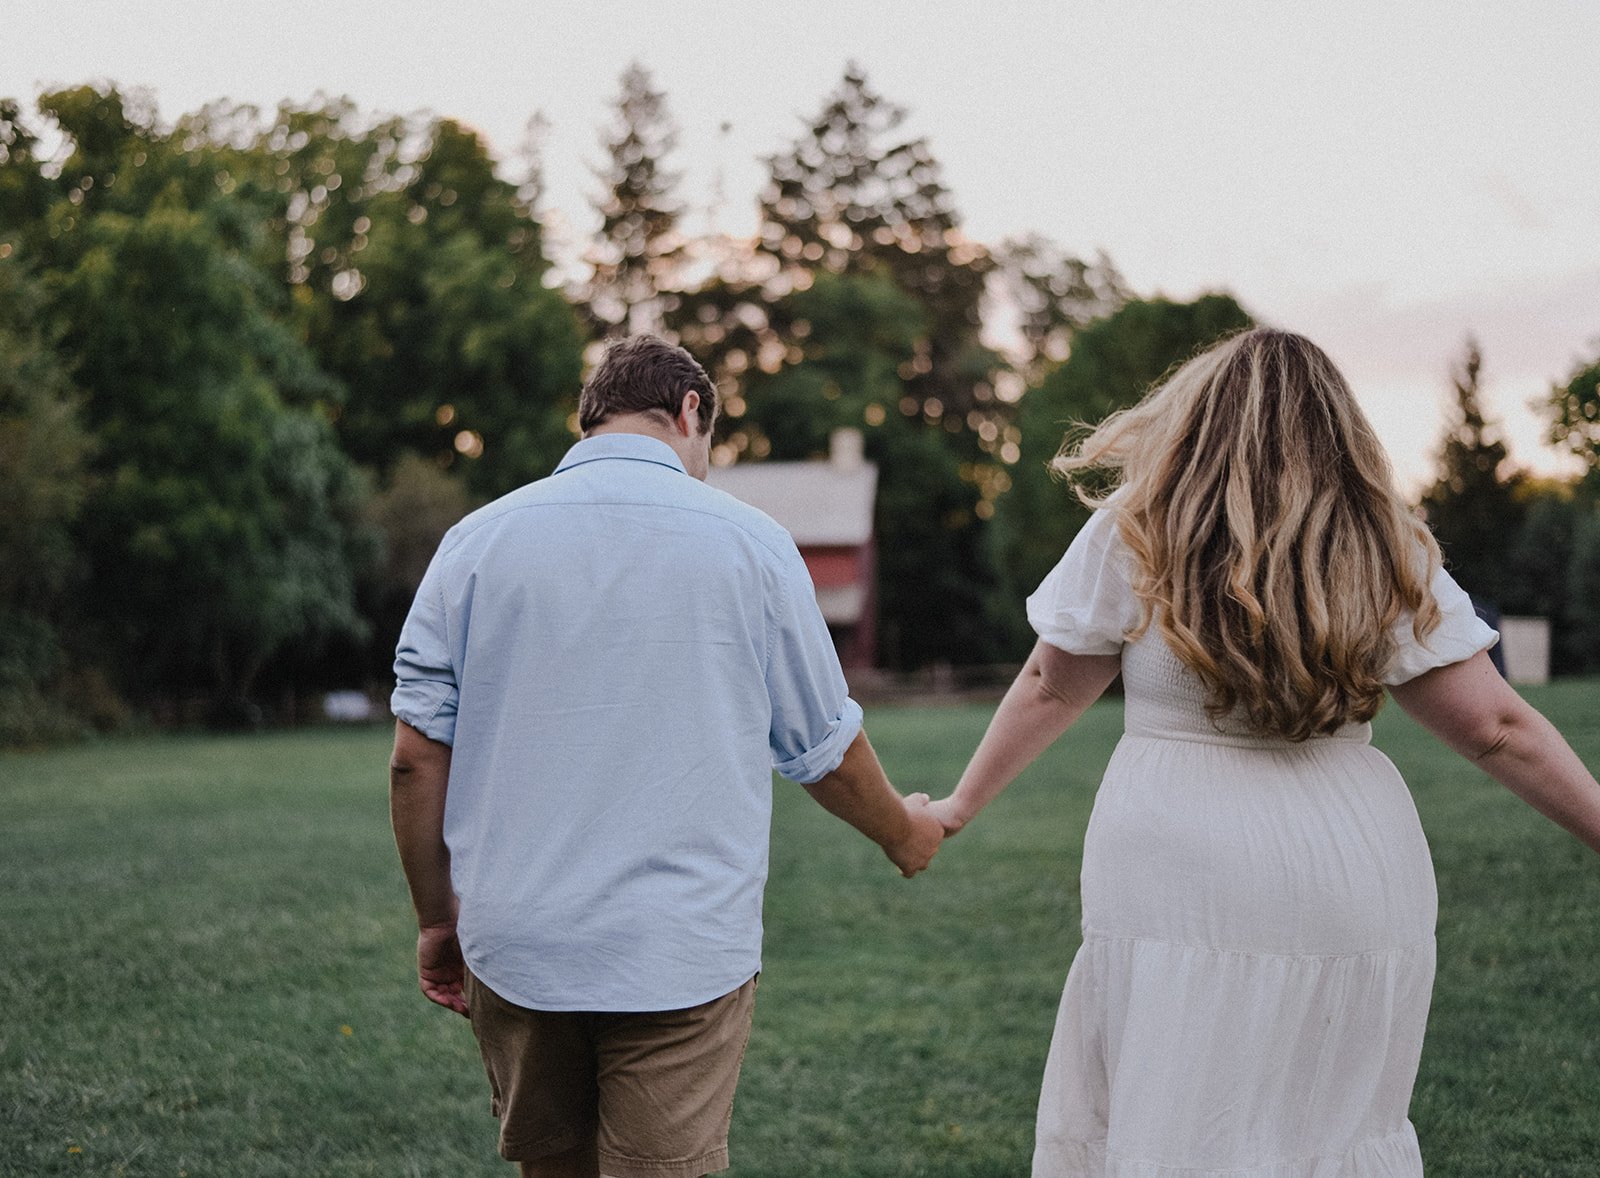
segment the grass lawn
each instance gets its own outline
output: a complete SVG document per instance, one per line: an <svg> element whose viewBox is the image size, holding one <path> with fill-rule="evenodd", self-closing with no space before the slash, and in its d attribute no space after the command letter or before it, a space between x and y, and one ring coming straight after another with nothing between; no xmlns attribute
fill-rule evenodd
<svg viewBox="0 0 1600 1178"><path fill-rule="evenodd" d="M410 914L387 826L384 766L389 734L372 728L239 738L168 738L109 743L0 759L0 1175L500 1175L483 1077L466 1022L426 1004L414 988ZM1077 859L1095 783L1121 728L1120 704L1103 702L917 881L900 881L880 854L786 783L778 782L764 977L732 1135L737 1178L818 1175L1014 1176L1027 1173L1034 1100L1057 998L1077 939ZM1441 880L1440 967L1429 1039L1412 1109L1432 1176L1600 1175L1600 861L1389 709L1377 739L1413 783ZM956 777L988 718L987 707L874 711L868 728L897 783L939 792ZM1530 691L1592 765L1600 765L1600 681Z"/></svg>

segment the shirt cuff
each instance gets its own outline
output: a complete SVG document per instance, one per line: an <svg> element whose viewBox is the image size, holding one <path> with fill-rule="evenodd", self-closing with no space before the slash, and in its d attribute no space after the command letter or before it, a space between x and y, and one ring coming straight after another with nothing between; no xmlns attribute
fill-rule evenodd
<svg viewBox="0 0 1600 1178"><path fill-rule="evenodd" d="M454 686L433 681L410 681L398 684L391 696L390 704L393 715L430 739L448 745L453 745L457 711L458 691Z"/></svg>
<svg viewBox="0 0 1600 1178"><path fill-rule="evenodd" d="M811 748L787 760L774 761L774 769L783 777L801 784L812 784L839 766L848 748L863 727L864 716L860 704L847 696L840 716L832 722L826 735Z"/></svg>

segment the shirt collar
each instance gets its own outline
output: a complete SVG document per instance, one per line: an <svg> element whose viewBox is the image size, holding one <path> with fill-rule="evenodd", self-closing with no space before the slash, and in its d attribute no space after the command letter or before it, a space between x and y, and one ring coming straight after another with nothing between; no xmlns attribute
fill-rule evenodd
<svg viewBox="0 0 1600 1178"><path fill-rule="evenodd" d="M601 434L580 440L571 447L553 473L559 473L585 463L608 459L622 459L654 463L687 474L686 470L677 454L665 442L643 435L619 432Z"/></svg>

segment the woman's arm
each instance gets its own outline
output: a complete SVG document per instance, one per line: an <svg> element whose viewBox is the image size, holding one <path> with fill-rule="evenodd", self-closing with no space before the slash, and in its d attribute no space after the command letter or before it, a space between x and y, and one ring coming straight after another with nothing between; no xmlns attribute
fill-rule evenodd
<svg viewBox="0 0 1600 1178"><path fill-rule="evenodd" d="M1063 733L1106 690L1120 670L1120 655L1081 655L1065 652L1040 640L1003 699L973 757L952 794L929 806L943 823L947 834L955 834Z"/></svg>
<svg viewBox="0 0 1600 1178"><path fill-rule="evenodd" d="M1485 652L1464 661L1436 668L1390 690L1403 709L1451 748L1476 764L1525 802L1600 852L1600 785L1551 723L1516 693L1497 672Z"/></svg>

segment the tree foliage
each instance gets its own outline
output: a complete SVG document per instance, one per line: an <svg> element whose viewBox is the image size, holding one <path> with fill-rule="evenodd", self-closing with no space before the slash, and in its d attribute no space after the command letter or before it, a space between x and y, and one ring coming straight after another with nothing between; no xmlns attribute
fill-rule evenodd
<svg viewBox="0 0 1600 1178"><path fill-rule="evenodd" d="M901 134L907 111L874 91L862 70L852 64L818 114L789 148L768 158L769 180L760 197L761 221L758 246L773 271L788 285L802 285L817 272L856 274L882 271L924 308L928 328L903 376L909 394L953 433L976 432L980 423L1004 418L992 382L1004 363L980 338L987 277L994 265L987 250L963 235L954 201L927 140Z"/></svg>
<svg viewBox="0 0 1600 1178"><path fill-rule="evenodd" d="M662 331L666 314L675 307L686 248L677 227L683 208L671 195L679 176L665 168L664 160L676 145L677 135L662 92L653 89L649 72L636 62L623 71L613 124L602 140L608 159L598 175L605 187L594 208L602 220L586 257L592 273L581 294L581 304L597 336Z"/></svg>
<svg viewBox="0 0 1600 1178"><path fill-rule="evenodd" d="M1069 355L1074 335L1090 323L1113 313L1133 296L1121 274L1103 252L1092 262L1070 255L1040 233L1003 240L994 253L996 268L991 279L991 295L1016 314L1021 345L1020 368L1030 383L1036 383Z"/></svg>
<svg viewBox="0 0 1600 1178"><path fill-rule="evenodd" d="M79 418L79 397L68 376L63 358L40 325L44 293L14 258L0 257L0 502L6 506L0 514L0 744L32 742L72 730L78 718L62 695L71 621L64 597L74 587L81 564L72 533L87 493L90 440Z"/></svg>
<svg viewBox="0 0 1600 1178"><path fill-rule="evenodd" d="M60 323L59 344L82 390L81 421L95 441L73 539L85 575L76 606L127 690L146 699L203 692L236 716L263 666L276 657L305 665L318 646L368 633L366 592L358 609L357 585L372 566L372 537L360 511L365 492L352 459L382 479L410 453L452 473L465 496L487 497L547 472L569 443L582 344L573 310L550 286L530 187L502 179L480 137L452 121L420 117L367 119L343 99L283 106L268 117L251 107L219 102L163 127L146 99L111 88L75 87L41 95L33 121L13 102L0 103L0 252L38 279L38 320Z"/></svg>
<svg viewBox="0 0 1600 1178"><path fill-rule="evenodd" d="M1580 631L1595 625L1579 620L1594 611L1573 596L1577 555L1574 544L1586 518L1595 515L1595 504L1585 496L1575 494L1569 484L1523 478L1517 488L1522 522L1507 544L1502 558L1505 583L1504 597L1498 601L1502 614L1541 617L1551 622L1551 667L1557 674L1581 671L1590 664L1589 643Z"/></svg>
<svg viewBox="0 0 1600 1178"><path fill-rule="evenodd" d="M547 472L571 440L565 421L573 408L581 358L580 332L570 306L544 282L549 269L531 199L532 177L519 184L498 177L495 161L478 134L449 119L363 119L349 102L326 100L303 108L285 104L267 126L213 114L197 123L193 134L209 143L244 140L246 163L270 193L267 227L273 237L272 262L280 269L299 328L317 360L344 390L331 412L343 447L358 462L384 475L402 455L416 453L456 471L477 496L491 497Z"/></svg>
<svg viewBox="0 0 1600 1178"><path fill-rule="evenodd" d="M669 161L676 133L664 96L637 64L624 73L608 130L588 280L557 291L536 206L542 184L536 153L512 168L472 128L435 115L374 115L328 95L267 110L223 100L163 123L148 95L105 85L45 92L31 108L0 98L0 495L0 689L44 727L65 691L114 703L96 673L149 704L207 694L218 709L244 715L250 695L380 676L421 568L443 530L473 505L548 472L570 443L585 338L647 327L685 343L710 369L723 399L713 454L718 462L818 458L838 427L863 430L867 457L878 465L880 652L895 667L1019 655L1029 641L1019 604L1067 545L1085 513L1044 470L1065 429L1131 403L1172 366L1250 318L1225 294L1183 303L1135 299L1108 257L1078 258L1038 233L987 245L968 238L932 147L854 65L767 165L755 238L686 238ZM1457 369L1458 414L1426 506L1464 585L1557 621L1558 667L1600 660L1588 595L1597 574L1594 473L1579 494L1517 477L1476 400L1480 359L1471 353ZM1552 434L1600 471L1600 367L1587 366L1551 394Z"/></svg>
<svg viewBox="0 0 1600 1178"><path fill-rule="evenodd" d="M1557 632L1558 666L1589 670L1600 667L1600 511L1592 500L1579 500L1573 515L1571 550L1565 581L1565 608L1562 627Z"/></svg>
<svg viewBox="0 0 1600 1178"><path fill-rule="evenodd" d="M985 309L998 301L1017 306L1022 319L1021 362L1028 371L1045 348L1060 348L1062 336L1127 297L1121 279L1105 258L1083 264L1040 237L1009 245L999 267L987 249L963 235L956 206L927 140L904 134L905 111L876 92L853 65L789 148L768 158L769 180L761 195L761 226L754 253L729 255L711 281L684 295L668 326L710 366L728 405L718 437L721 459L819 455L834 424L866 428L868 455L880 463L880 594L885 656L897 665L990 658L999 652L989 606L997 578L986 530L1021 435L1012 420L1023 377L981 337Z"/></svg>
<svg viewBox="0 0 1600 1178"><path fill-rule="evenodd" d="M393 464L386 483L363 504L363 518L378 543L378 557L358 587L363 612L378 632L388 636L397 635L433 555L446 532L475 506L464 485L434 462L409 453ZM392 664L393 652L388 642L367 653L365 668L377 678L387 673Z"/></svg>
<svg viewBox="0 0 1600 1178"><path fill-rule="evenodd" d="M925 309L884 274L855 275L823 273L806 289L790 294L784 304L802 355L771 373L756 369L741 387L733 431L724 445L739 452L752 447L775 460L823 458L835 428L863 430L865 455L879 470L876 530L880 658L890 666L913 668L937 661L975 662L993 658L996 650L985 616L986 599L994 581L982 539L979 488L942 430L926 425L922 409L908 393L901 371L915 357L926 328Z"/></svg>
<svg viewBox="0 0 1600 1178"><path fill-rule="evenodd" d="M1438 478L1422 497L1421 505L1453 576L1470 594L1500 604L1513 594L1515 573L1506 557L1526 515L1520 487L1525 476L1509 467L1507 448L1496 426L1485 418L1481 403L1482 352L1476 341L1469 338L1450 375L1456 403L1438 454Z"/></svg>
<svg viewBox="0 0 1600 1178"><path fill-rule="evenodd" d="M362 629L353 600L355 474L326 421L311 406L328 385L303 346L265 311L271 288L222 242L202 214L167 208L140 220L104 212L85 226L82 257L58 279L57 309L70 325L63 342L79 358L78 377L86 393L85 415L98 440L95 484L80 528L90 560L88 601L108 641L123 653L129 689L204 681L223 702L243 699L264 661L292 639L310 643Z"/></svg>
<svg viewBox="0 0 1600 1178"><path fill-rule="evenodd" d="M1549 401L1551 416L1550 440L1570 450L1583 459L1592 480L1600 483L1600 358L1592 363L1578 367L1565 384L1552 389Z"/></svg>
<svg viewBox="0 0 1600 1178"><path fill-rule="evenodd" d="M1188 303L1160 298L1128 301L1112 314L1088 324L1074 334L1069 356L1022 399L1020 456L1011 473L1011 488L999 503L996 541L1010 601L1032 591L1060 557L1088 514L1071 490L1052 479L1047 467L1070 428L1097 423L1114 411L1134 403L1172 369L1226 335L1251 326L1250 315L1228 294L1206 294Z"/></svg>

